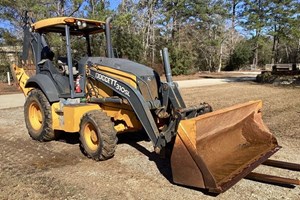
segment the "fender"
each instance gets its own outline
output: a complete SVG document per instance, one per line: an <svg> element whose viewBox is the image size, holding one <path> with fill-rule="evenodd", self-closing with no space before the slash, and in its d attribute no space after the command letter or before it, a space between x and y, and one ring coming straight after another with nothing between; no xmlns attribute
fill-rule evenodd
<svg viewBox="0 0 300 200"><path fill-rule="evenodd" d="M55 84L54 84L52 79L48 76L43 74L38 74L28 79L28 80L25 85L25 88L40 88L47 98L50 103L57 102L59 101L58 91L57 90Z"/></svg>

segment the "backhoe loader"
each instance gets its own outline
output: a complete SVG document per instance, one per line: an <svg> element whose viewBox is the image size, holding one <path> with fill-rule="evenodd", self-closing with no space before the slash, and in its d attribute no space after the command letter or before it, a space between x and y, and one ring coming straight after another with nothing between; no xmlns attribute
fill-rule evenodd
<svg viewBox="0 0 300 200"><path fill-rule="evenodd" d="M23 52L20 64L12 66L20 87L26 97L24 112L25 121L29 134L34 140L43 141L49 141L55 139L57 130L72 133L80 132L80 148L86 156L97 161L113 158L117 144L117 133L144 130L153 144L154 151L158 153L165 148L171 146L171 166L174 183L187 186L207 189L211 192L220 193L225 191L241 179L249 174L252 170L265 161L280 148L275 138L263 122L261 114L262 101L252 101L213 112L210 104L204 103L190 107L186 107L176 83L172 81L171 72L167 49L163 49L162 55L167 82L161 81L159 75L152 69L144 65L124 59L116 58L113 51L111 39L111 17L107 18L105 22L72 17L57 17L34 22L29 17L25 17ZM47 39L48 33L58 33L64 49L66 53L65 57L56 57ZM101 57L93 55L95 50L91 44L91 37L101 33L106 42L105 56ZM79 59L74 59L72 48L72 42L76 37L85 38L85 46L81 46L83 57Z"/></svg>

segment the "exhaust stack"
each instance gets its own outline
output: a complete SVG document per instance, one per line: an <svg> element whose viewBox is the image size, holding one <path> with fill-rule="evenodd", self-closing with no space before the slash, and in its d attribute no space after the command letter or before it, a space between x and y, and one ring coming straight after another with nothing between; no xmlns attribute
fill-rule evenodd
<svg viewBox="0 0 300 200"><path fill-rule="evenodd" d="M106 43L107 52L107 56L108 58L112 58L114 57L113 55L113 51L111 39L111 35L110 24L113 19L111 18L113 17L108 17L106 20L105 27Z"/></svg>
<svg viewBox="0 0 300 200"><path fill-rule="evenodd" d="M172 76L172 74L170 66L169 57L168 50L167 48L163 48L162 54L163 58L163 61L165 73L166 79L168 83L173 83Z"/></svg>

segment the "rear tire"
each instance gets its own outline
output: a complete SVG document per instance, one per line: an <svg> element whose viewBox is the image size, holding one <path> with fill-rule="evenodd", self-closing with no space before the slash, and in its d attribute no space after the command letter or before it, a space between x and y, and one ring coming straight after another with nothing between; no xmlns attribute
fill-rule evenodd
<svg viewBox="0 0 300 200"><path fill-rule="evenodd" d="M43 141L49 141L55 139L55 136L54 131L52 128L52 117L51 106L48 100L41 90L35 89L33 89L28 96L24 105L24 114L26 126L28 130L29 134L34 140Z"/></svg>
<svg viewBox="0 0 300 200"><path fill-rule="evenodd" d="M106 160L114 156L115 151L117 143L116 130L114 129L114 125L108 116L103 112L97 110L95 111L91 111L85 114L81 120L80 129L80 148L83 153L88 157L98 161L102 160Z"/></svg>

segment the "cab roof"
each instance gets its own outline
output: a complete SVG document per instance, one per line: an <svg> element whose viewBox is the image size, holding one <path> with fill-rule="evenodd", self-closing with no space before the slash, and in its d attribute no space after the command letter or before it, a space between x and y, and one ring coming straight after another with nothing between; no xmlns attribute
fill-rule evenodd
<svg viewBox="0 0 300 200"><path fill-rule="evenodd" d="M67 17L56 17L54 18L50 18L38 21L31 25L32 29L32 31L36 32L40 32L44 33L48 32L65 33L65 25L69 25L71 35L79 35L92 34L102 32L104 31L105 22L101 21L94 20L81 18ZM87 24L85 25L87 26L82 26L83 23ZM81 26L77 25L81 23Z"/></svg>

